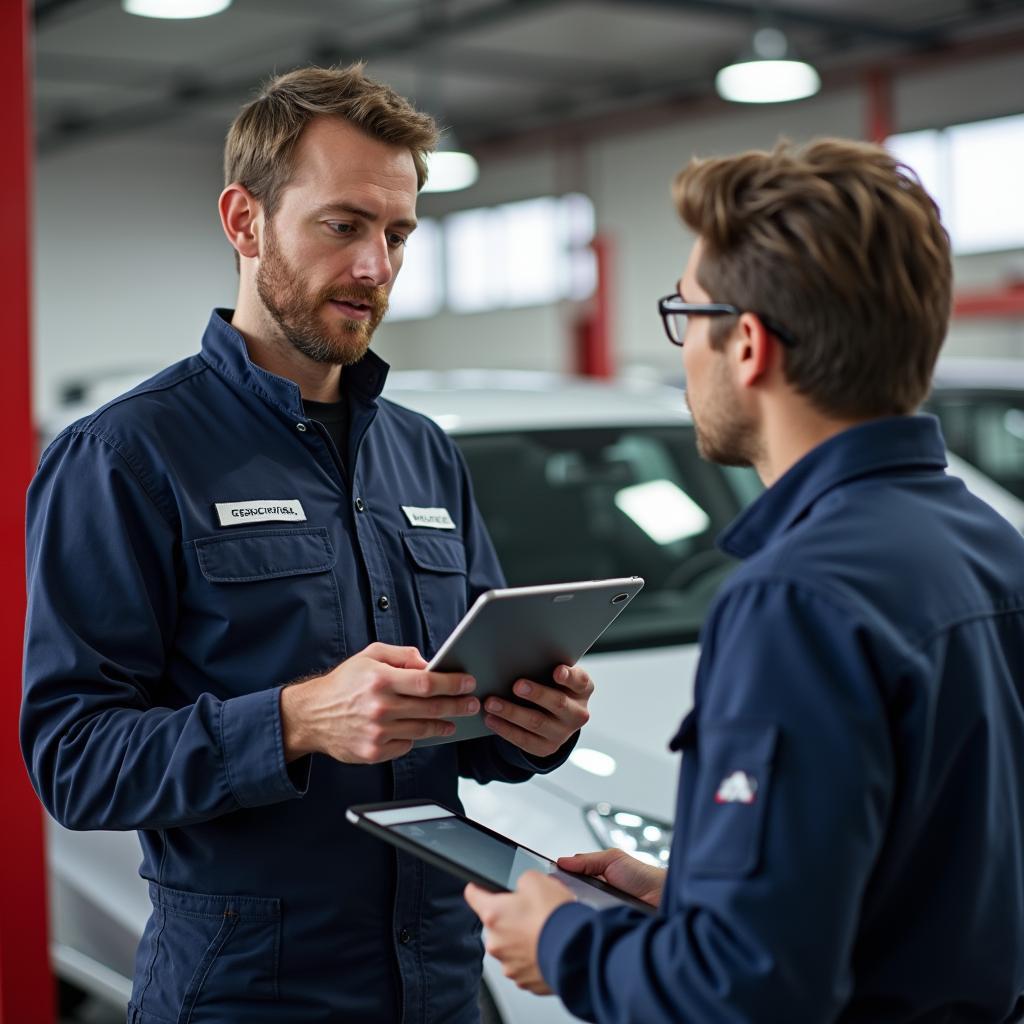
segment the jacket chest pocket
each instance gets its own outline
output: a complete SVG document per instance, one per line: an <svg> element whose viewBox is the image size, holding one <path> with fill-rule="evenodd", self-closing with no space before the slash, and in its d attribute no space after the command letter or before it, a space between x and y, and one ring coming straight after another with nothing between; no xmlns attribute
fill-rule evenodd
<svg viewBox="0 0 1024 1024"><path fill-rule="evenodd" d="M204 664L243 657L251 673L254 654L261 660L261 667L293 672L339 662L344 656L341 604L334 573L336 555L326 529L305 527L247 532L241 535L202 537L193 542L200 577L194 590L193 610L200 620L197 630ZM310 665L282 664L293 660L299 651Z"/></svg>
<svg viewBox="0 0 1024 1024"><path fill-rule="evenodd" d="M461 539L455 536L433 535L416 532L404 532L402 538L412 569L417 598L428 643L428 650L423 652L428 659L434 654L464 615L467 607L467 571L465 547Z"/></svg>

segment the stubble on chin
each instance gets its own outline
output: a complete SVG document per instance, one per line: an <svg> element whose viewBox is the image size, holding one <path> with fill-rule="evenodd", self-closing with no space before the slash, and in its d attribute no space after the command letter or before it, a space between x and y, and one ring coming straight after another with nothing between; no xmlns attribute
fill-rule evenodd
<svg viewBox="0 0 1024 1024"><path fill-rule="evenodd" d="M332 327L321 321L317 327L302 331L284 329L285 336L295 348L314 362L344 366L352 365L362 359L369 347L376 325L370 321L358 321L341 318L337 324ZM325 310L329 308L325 302L320 308Z"/></svg>
<svg viewBox="0 0 1024 1024"><path fill-rule="evenodd" d="M756 463L758 444L756 429L753 424L743 419L735 403L728 403L720 397L711 399L700 414L694 411L688 392L685 397L693 420L697 449L700 456L709 462L726 466L748 467Z"/></svg>
<svg viewBox="0 0 1024 1024"><path fill-rule="evenodd" d="M260 301L285 340L306 357L317 363L345 366L352 365L364 357L375 331L387 311L387 294L382 288L360 287L339 288L333 285L312 296L304 290L300 276L288 263L278 248L274 236L268 231L263 257L257 270L256 285ZM339 315L330 305L331 300L350 299L370 306L370 317L366 320L353 320Z"/></svg>

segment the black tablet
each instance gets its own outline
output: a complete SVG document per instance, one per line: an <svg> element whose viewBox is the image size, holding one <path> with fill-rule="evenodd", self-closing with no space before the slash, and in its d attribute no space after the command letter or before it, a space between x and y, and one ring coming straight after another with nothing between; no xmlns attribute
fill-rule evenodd
<svg viewBox="0 0 1024 1024"><path fill-rule="evenodd" d="M406 801L351 806L346 813L348 820L391 844L465 880L474 882L491 891L513 891L520 876L526 871L535 870L555 877L569 888L579 902L597 909L626 906L650 914L657 912L653 907L597 879L562 871L555 862L474 821L435 802Z"/></svg>
<svg viewBox="0 0 1024 1024"><path fill-rule="evenodd" d="M474 694L482 703L489 695L527 705L512 693L512 684L521 677L553 686L552 673L559 664L574 666L644 586L641 577L623 578L492 590L482 593L432 659L428 668L442 672L468 672L478 681ZM484 724L482 709L479 714L452 720L456 727L454 734L415 741L417 746L451 742L493 734Z"/></svg>

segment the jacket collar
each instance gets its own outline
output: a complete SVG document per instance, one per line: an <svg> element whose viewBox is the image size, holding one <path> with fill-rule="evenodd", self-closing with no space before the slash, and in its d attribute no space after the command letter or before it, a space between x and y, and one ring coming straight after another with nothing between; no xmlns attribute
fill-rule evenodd
<svg viewBox="0 0 1024 1024"><path fill-rule="evenodd" d="M295 382L271 373L252 362L242 335L230 324L234 310L217 308L213 311L202 339L202 358L216 371L239 386L256 394L295 421L305 419L299 386ZM389 371L389 364L369 350L359 362L344 368L342 378L345 391L373 405L381 393Z"/></svg>
<svg viewBox="0 0 1024 1024"><path fill-rule="evenodd" d="M902 469L940 471L946 466L945 447L937 419L929 414L872 420L848 429L817 446L798 461L720 534L717 543L724 552L739 558L750 557L792 527L828 491L853 479Z"/></svg>

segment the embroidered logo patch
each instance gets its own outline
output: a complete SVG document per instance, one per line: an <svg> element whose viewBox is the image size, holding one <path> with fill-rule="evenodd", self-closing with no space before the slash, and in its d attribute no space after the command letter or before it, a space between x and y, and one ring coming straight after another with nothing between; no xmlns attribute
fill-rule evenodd
<svg viewBox="0 0 1024 1024"><path fill-rule="evenodd" d="M219 519L220 526L225 527L272 521L300 522L306 520L306 516L299 500L270 499L237 502L215 503L214 507Z"/></svg>
<svg viewBox="0 0 1024 1024"><path fill-rule="evenodd" d="M757 781L754 777L742 771L735 771L723 779L719 785L715 797L716 803L733 803L752 804L755 800L758 786Z"/></svg>
<svg viewBox="0 0 1024 1024"><path fill-rule="evenodd" d="M412 526L449 530L455 529L455 524L446 508L440 507L426 507L400 506Z"/></svg>

